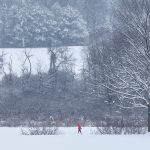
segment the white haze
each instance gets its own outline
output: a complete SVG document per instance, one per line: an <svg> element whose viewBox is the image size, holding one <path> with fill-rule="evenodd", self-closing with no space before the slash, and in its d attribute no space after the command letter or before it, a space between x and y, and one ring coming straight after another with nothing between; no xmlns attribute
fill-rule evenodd
<svg viewBox="0 0 150 150"><path fill-rule="evenodd" d="M9 48L7 49L0 49L0 54L1 54L3 50L6 55L5 56L5 67L6 73L8 70L8 65L7 65L9 62L11 58L12 60L12 65L13 73L18 74L16 75L21 75L21 68L23 63L25 59L24 53L25 49L22 48ZM47 48L33 48L31 49L26 49L28 51L32 50L31 51L31 55L34 55L31 58L32 69L32 73L35 74L37 73L37 70L40 66L43 72L47 72L49 67L49 60L47 50ZM81 52L83 48L82 46L71 46L73 47L68 47L69 49L70 55L71 53L74 61L75 67L75 72L78 74L80 72L82 64L82 61ZM26 64L27 66L30 64ZM1 76L2 78L2 73Z"/></svg>

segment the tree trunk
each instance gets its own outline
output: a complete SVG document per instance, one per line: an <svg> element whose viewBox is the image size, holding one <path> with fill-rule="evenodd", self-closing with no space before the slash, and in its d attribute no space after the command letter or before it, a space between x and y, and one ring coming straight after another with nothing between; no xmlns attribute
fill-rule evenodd
<svg viewBox="0 0 150 150"><path fill-rule="evenodd" d="M148 132L150 132L150 105L148 105Z"/></svg>

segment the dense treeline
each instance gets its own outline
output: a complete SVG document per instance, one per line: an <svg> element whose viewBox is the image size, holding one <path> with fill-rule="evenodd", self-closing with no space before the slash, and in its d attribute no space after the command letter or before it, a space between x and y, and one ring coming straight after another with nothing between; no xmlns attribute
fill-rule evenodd
<svg viewBox="0 0 150 150"><path fill-rule="evenodd" d="M85 0L70 1L62 0L61 1L55 0L34 0L30 1L26 0L5 1L1 0L0 3L1 18L0 31L1 32L0 43L1 47L50 47L48 55L50 55L50 70L46 73L41 73L39 72L35 75L32 74L32 67L28 68L23 63L21 77L14 75L11 66L13 62L5 62L5 51L3 56L1 56L1 66L4 77L1 83L1 109L2 118L11 118L13 116L25 116L22 118L30 120L40 118L40 114L42 116L48 117L52 115L56 118L58 116L64 119L71 117L75 120L82 116L95 120L99 119L104 117L108 109L103 101L98 104L91 102L94 99L85 94L84 87L84 83L81 79L77 79L73 73L72 75L73 65L71 71L62 70L62 65L58 66L59 62L57 62L55 57L57 53L58 60L62 59L62 52L58 55L57 50L50 50L57 46L68 45L87 45L89 34L93 35L92 29L100 30L107 25L107 7L105 1L94 0L93 2ZM25 54L29 63L31 58L27 51ZM10 69L6 74L5 67ZM96 24L96 28L92 27ZM54 70L50 71L52 67Z"/></svg>
<svg viewBox="0 0 150 150"><path fill-rule="evenodd" d="M110 26L100 31L97 29L97 25L93 23L92 35L90 35L90 39L88 51L85 57L85 63L83 73L85 82L87 80L85 87L86 87L85 91L94 96L95 100L99 102L104 99L110 109L110 115L115 110L111 109L115 106L117 107L116 111L122 112L122 115L129 114L138 117L142 116L148 120L148 129L150 133L150 95L149 84L150 78L149 76L150 72L149 68L150 58L150 18L150 0L120 0L113 4L113 13ZM130 110L132 113L130 114Z"/></svg>
<svg viewBox="0 0 150 150"><path fill-rule="evenodd" d="M0 11L1 19L0 28L1 36L0 38L2 47L49 47L48 51L49 61L49 71L44 73L38 70L37 74L33 75L31 62L32 56L29 52L25 52L26 60L22 67L22 72L21 76L14 75L11 68L12 62L3 63L6 54L1 55L1 69L4 76L1 82L1 92L0 96L1 100L0 110L3 118L11 118L11 116L18 116L22 119L35 120L46 120L51 115L65 125L73 125L79 118L83 121L89 120L96 121L105 120L109 125L116 120L121 118L129 121L142 119L143 123L148 118L150 125L150 117L147 112L150 108L149 102L150 98L149 72L150 54L150 39L149 35L150 21L150 4L148 0L122 0L118 1L90 0L34 0L17 0L13 1L1 1ZM83 66L81 72L80 77L77 77L74 71L74 66L71 62L71 56L69 56L66 48L58 47L64 45L88 45L82 52L83 56ZM6 64L8 69L7 74L5 71ZM26 66L27 60L30 65Z"/></svg>
<svg viewBox="0 0 150 150"><path fill-rule="evenodd" d="M0 5L0 35L1 33L0 42L0 47L47 47L49 43L52 43L56 45L56 43L60 45L85 45L88 34L87 29L86 23L79 11L68 4L69 5L63 6L62 6L58 3L56 3L52 5L48 8L45 6L38 3L26 2L19 3L15 3L15 2L11 5L10 6L5 2Z"/></svg>
<svg viewBox="0 0 150 150"><path fill-rule="evenodd" d="M0 83L0 102L1 100L0 110L1 120L5 121L6 125L18 125L22 122L23 123L27 123L32 120L37 121L47 121L51 115L53 116L59 125L74 125L80 117L83 122L89 121L89 119L94 121L102 119L105 115L108 110L106 105L103 103L101 103L101 109L99 109L99 105L89 102L90 97L86 96L84 90L84 84L82 80L78 78L74 71L74 64L71 56L67 48L57 48L52 47L47 50L47 54L49 58L49 68L47 72L43 72L39 62L38 68L36 73L32 74L32 66L31 62L32 58L32 51L26 50L24 53L25 57L24 62L20 68L22 72L20 76L14 74L14 71L12 67L13 60L6 62L5 58L7 54L3 53L1 61L3 77ZM17 121L13 119L17 119Z"/></svg>
<svg viewBox="0 0 150 150"><path fill-rule="evenodd" d="M99 28L103 26L107 26L107 16L109 12L107 4L109 4L109 1L99 0L66 0L13 0L15 1L8 0L0 0L0 35L1 33L0 42L0 47L47 47L49 43L54 43L56 46L56 41L61 45L87 45L88 35L91 31L93 23L99 26Z"/></svg>

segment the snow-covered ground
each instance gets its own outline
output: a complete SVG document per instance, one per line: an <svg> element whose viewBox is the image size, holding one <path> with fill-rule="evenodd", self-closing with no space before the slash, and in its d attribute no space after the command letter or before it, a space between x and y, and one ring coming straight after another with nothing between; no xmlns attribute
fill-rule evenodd
<svg viewBox="0 0 150 150"><path fill-rule="evenodd" d="M5 57L5 61L7 64L10 60L10 58L12 59L12 63L13 71L14 73L20 75L21 73L21 67L25 59L24 52L25 49L17 48L8 48L4 49L0 49L0 56L3 50L7 55ZM43 72L46 72L48 70L49 66L49 59L47 53L47 48L31 48L33 49L27 49L25 50L29 51L31 50L31 54L34 56L31 59L32 66L32 70L34 74L36 73L39 66L40 65ZM79 73L81 68L82 62L81 52L84 47L80 46L70 46L72 47L67 47L69 48L69 52L72 54L73 58L75 61L75 70L78 74ZM7 72L7 67L6 70Z"/></svg>
<svg viewBox="0 0 150 150"><path fill-rule="evenodd" d="M83 128L83 133L82 135L78 135L76 129L77 128L63 128L59 129L64 133L60 135L46 136L27 136L21 135L20 128L0 128L0 149L3 150L148 150L150 146L150 134L142 135L94 135L90 134L91 130L93 130L93 128Z"/></svg>

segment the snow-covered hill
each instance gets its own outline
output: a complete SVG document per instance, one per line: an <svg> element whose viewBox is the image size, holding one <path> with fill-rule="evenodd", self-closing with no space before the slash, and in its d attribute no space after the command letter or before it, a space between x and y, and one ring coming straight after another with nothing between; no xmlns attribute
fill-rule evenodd
<svg viewBox="0 0 150 150"><path fill-rule="evenodd" d="M60 135L48 136L24 136L20 134L20 128L0 128L0 142L1 140L0 149L3 150L148 150L150 141L149 143L150 136L149 134L143 135L117 135L119 136L113 135L91 135L90 132L92 128L83 128L83 135L78 135L76 130L78 129L74 128L63 128L59 129L62 130L64 134Z"/></svg>
<svg viewBox="0 0 150 150"><path fill-rule="evenodd" d="M8 63L11 57L12 60L13 72L19 75L21 74L21 66L25 58L24 53L23 53L25 49L14 48L10 48L6 49L0 49L0 55L2 51L3 50L7 55L5 56L6 58L5 62ZM31 54L34 56L31 58L32 68L33 73L36 73L38 66L41 65L42 70L46 72L48 70L49 62L47 52L47 48L32 48L31 50ZM75 70L78 74L81 68L82 60L81 56L81 52L84 47L80 46L71 46L73 47L68 47L70 52L73 56L73 58L75 61ZM28 51L31 49L26 49ZM7 71L7 68L6 69Z"/></svg>

